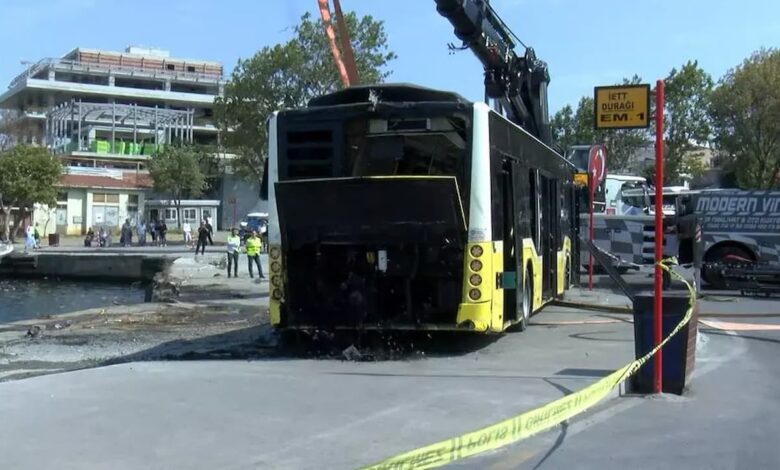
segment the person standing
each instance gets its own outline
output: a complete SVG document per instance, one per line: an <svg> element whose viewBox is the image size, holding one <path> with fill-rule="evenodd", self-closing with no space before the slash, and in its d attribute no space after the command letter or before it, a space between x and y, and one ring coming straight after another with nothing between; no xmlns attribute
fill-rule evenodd
<svg viewBox="0 0 780 470"><path fill-rule="evenodd" d="M35 222L34 231L35 248L40 248L40 235L39 228L38 230L39 224Z"/></svg>
<svg viewBox="0 0 780 470"><path fill-rule="evenodd" d="M167 237L166 239L167 231L167 225L164 219L157 224L158 240L160 246L167 246Z"/></svg>
<svg viewBox="0 0 780 470"><path fill-rule="evenodd" d="M27 253L29 249L35 249L34 231L32 226L28 225L25 232L25 245L24 252Z"/></svg>
<svg viewBox="0 0 780 470"><path fill-rule="evenodd" d="M248 267L250 278L254 278L253 271L253 263L255 263L258 269L258 277L261 279L265 279L260 262L261 241L256 230L253 230L250 237L246 241L246 249L248 261Z"/></svg>
<svg viewBox="0 0 780 470"><path fill-rule="evenodd" d="M151 235L152 240L152 244L153 246L157 246L157 221L154 219L152 219L149 224L148 227L149 232Z"/></svg>
<svg viewBox="0 0 780 470"><path fill-rule="evenodd" d="M205 248L208 241L208 230L206 227L205 222L202 221L198 229L198 238L195 253L196 257L200 248L201 255L205 255Z"/></svg>
<svg viewBox="0 0 780 470"><path fill-rule="evenodd" d="M127 218L121 229L121 243L123 247L128 247L132 246L132 228L130 224L130 220Z"/></svg>
<svg viewBox="0 0 780 470"><path fill-rule="evenodd" d="M231 268L233 272L233 277L238 277L237 271L238 267L239 249L240 251L241 240L236 229L232 228L230 234L227 239L227 266L228 278L231 278Z"/></svg>
<svg viewBox="0 0 780 470"><path fill-rule="evenodd" d="M143 219L141 219L138 224L136 228L139 242L139 246L145 246L146 242L146 235L147 227Z"/></svg>
<svg viewBox="0 0 780 470"><path fill-rule="evenodd" d="M208 241L210 245L213 245L213 238L212 240L213 234L213 227L210 222L210 218L208 217L206 218L205 219L205 223L206 227L208 230Z"/></svg>
<svg viewBox="0 0 780 470"><path fill-rule="evenodd" d="M182 225L182 229L184 240L185 247L191 250L192 244L192 228L189 222L185 221Z"/></svg>

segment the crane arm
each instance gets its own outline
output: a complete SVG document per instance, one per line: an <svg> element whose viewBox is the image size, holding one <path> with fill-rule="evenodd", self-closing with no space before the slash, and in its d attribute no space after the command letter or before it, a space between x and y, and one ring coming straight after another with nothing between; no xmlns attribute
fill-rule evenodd
<svg viewBox="0 0 780 470"><path fill-rule="evenodd" d="M359 83L356 65L348 31L343 16L339 0L334 0L336 21L338 29L338 39L334 29L328 0L318 0L318 5L326 34L334 61L338 69L340 78L343 86L348 87Z"/></svg>
<svg viewBox="0 0 780 470"><path fill-rule="evenodd" d="M525 129L548 145L552 142L547 101L547 87L550 79L546 63L537 58L532 48L526 47L525 53L521 57L516 54L514 36L511 31L492 8L487 0L435 0L438 12L453 24L455 36L463 42L463 50L468 47L484 66L486 95L490 98L498 101L506 112L508 118Z"/></svg>

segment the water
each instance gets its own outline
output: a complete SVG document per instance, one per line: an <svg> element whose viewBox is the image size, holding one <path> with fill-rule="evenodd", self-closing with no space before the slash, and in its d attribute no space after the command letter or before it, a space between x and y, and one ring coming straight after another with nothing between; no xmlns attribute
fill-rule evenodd
<svg viewBox="0 0 780 470"><path fill-rule="evenodd" d="M92 308L105 307L121 304L135 304L144 302L144 289L138 285L91 282L82 282L55 280L25 279L0 279L0 323L4 323L47 315L59 314Z"/></svg>

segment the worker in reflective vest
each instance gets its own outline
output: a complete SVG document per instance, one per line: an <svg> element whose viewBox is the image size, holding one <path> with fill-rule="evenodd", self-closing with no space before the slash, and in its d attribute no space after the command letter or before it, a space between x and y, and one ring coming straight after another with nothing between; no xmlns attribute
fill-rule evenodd
<svg viewBox="0 0 780 470"><path fill-rule="evenodd" d="M248 268L250 277L254 278L253 271L253 263L256 264L258 271L258 275L260 279L265 279L260 262L260 254L262 243L256 230L253 230L251 236L246 241L246 250L248 261Z"/></svg>

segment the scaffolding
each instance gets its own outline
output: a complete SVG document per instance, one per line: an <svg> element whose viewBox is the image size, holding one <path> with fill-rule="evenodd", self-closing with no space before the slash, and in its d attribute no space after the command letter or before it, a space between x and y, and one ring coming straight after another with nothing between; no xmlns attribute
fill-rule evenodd
<svg viewBox="0 0 780 470"><path fill-rule="evenodd" d="M72 100L54 107L47 113L45 127L46 143L55 154L79 152L114 155L153 155L169 144L191 144L193 140L194 109L181 110L110 103L95 103Z"/></svg>

